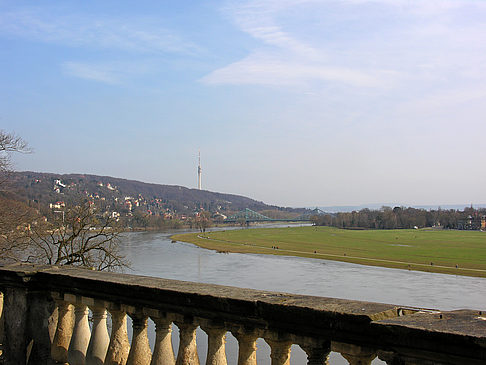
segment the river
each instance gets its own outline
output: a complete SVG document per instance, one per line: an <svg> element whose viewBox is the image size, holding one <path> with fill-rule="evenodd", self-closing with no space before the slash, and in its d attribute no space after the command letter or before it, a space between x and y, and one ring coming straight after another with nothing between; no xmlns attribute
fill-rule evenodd
<svg viewBox="0 0 486 365"><path fill-rule="evenodd" d="M172 243L170 236L176 232L142 232L126 234L121 243L122 251L131 263L131 268L127 273L190 281L300 294L378 302L435 309L450 310L467 308L486 310L486 279L367 266L341 262L307 258L251 254L223 253L200 248L191 244L180 242ZM259 340L257 355L260 364L269 364L269 347L263 340ZM236 364L237 343L232 336L228 334L227 352L229 364ZM291 364L305 364L305 355L298 346L292 346ZM201 363L205 362L204 344L208 337L198 329L198 346ZM331 364L343 364L347 363L339 354L331 353ZM149 328L153 347L153 322ZM178 346L177 336L173 336L175 351ZM385 364L376 358L372 364ZM173 328L177 335L177 328Z"/></svg>

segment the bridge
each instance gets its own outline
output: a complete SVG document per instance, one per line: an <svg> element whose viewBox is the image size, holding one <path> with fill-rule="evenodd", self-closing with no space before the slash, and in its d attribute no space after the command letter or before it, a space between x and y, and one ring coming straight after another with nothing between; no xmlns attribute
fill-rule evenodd
<svg viewBox="0 0 486 365"><path fill-rule="evenodd" d="M390 365L477 365L486 363L486 314L476 310L443 311L388 304L280 293L116 273L100 272L79 268L17 264L0 267L0 336L1 350L0 363L15 365L37 364L98 365L199 365L199 352L205 351L207 365L227 365L226 338L236 341L237 365L257 365L257 343L265 342L271 351L266 363L274 365L288 365L296 345L306 354L308 365L328 365L331 351L338 352L352 365L370 365L376 357ZM196 331L205 331L208 341L196 341ZM172 348L173 330L177 333L178 347ZM155 323L155 329L147 327L149 318ZM151 349L148 337L155 338L155 345Z"/></svg>
<svg viewBox="0 0 486 365"><path fill-rule="evenodd" d="M244 210L240 211L235 214L228 217L226 218L224 222L231 223L239 222L243 222L243 221L247 223L254 222L268 222L275 221L275 220L264 215L254 211L248 208Z"/></svg>
<svg viewBox="0 0 486 365"><path fill-rule="evenodd" d="M264 215L254 211L248 208L244 210L240 211L235 214L230 216L223 221L226 223L232 223L243 222L247 224L247 225L252 222L310 222L310 219L313 215L324 214L321 210L317 208L313 210L298 217L291 219L276 219L270 218Z"/></svg>

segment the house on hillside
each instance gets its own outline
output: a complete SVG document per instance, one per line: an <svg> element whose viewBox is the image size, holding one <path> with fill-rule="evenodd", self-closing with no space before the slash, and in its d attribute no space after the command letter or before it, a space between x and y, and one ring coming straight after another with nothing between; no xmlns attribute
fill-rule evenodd
<svg viewBox="0 0 486 365"><path fill-rule="evenodd" d="M62 201L57 201L59 202L51 203L49 204L49 208L52 209L60 209L65 207L65 203Z"/></svg>

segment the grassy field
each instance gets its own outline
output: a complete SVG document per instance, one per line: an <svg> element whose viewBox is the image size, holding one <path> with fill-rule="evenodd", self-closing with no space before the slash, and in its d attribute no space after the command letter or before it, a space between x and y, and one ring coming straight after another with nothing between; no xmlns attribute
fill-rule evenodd
<svg viewBox="0 0 486 365"><path fill-rule="evenodd" d="M477 231L436 230L429 229L415 230L345 230L327 227L291 227L283 228L246 229L195 234L181 234L173 236L173 240L189 242L205 248L226 252L256 253L308 257L350 262L367 265L480 277L486 277L486 233Z"/></svg>

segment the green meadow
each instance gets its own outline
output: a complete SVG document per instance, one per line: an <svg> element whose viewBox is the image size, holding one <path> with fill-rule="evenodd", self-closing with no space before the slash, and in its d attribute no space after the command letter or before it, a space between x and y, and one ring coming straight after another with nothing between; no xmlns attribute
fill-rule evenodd
<svg viewBox="0 0 486 365"><path fill-rule="evenodd" d="M461 275L486 277L486 233L477 231L435 230L431 229L411 230L347 230L328 227L290 227L282 228L243 229L205 233L180 234L172 236L172 240L189 242L205 248L225 252L253 253L308 257L349 262L367 265Z"/></svg>

